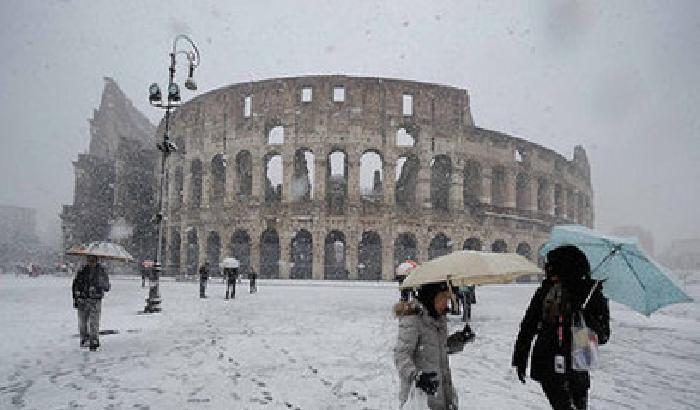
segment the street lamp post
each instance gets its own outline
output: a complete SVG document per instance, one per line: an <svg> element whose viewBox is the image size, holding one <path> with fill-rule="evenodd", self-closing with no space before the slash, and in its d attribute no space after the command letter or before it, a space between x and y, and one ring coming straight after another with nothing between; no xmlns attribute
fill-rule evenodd
<svg viewBox="0 0 700 410"><path fill-rule="evenodd" d="M176 56L183 53L189 62L188 77L185 82L185 87L190 90L196 90L197 86L193 79L194 69L199 66L200 58L198 49L194 42L186 35L177 35L173 41L172 51L170 55L169 77L167 91L167 102L163 102L161 91L157 83L151 84L149 88L149 101L151 105L165 110L165 129L162 142L157 143L157 147L161 152L161 169L159 185L158 210L155 219L158 229L158 242L154 264L149 280L149 292L144 311L146 313L161 312L161 300L159 290L159 281L162 271L162 263L163 257L162 252L163 230L164 217L163 212L164 201L163 196L165 180L165 166L168 156L173 152L177 151L177 146L169 139L169 123L171 110L179 106L181 98L178 85L175 81L176 63ZM185 51L177 48L178 44L181 40L186 42L190 49Z"/></svg>

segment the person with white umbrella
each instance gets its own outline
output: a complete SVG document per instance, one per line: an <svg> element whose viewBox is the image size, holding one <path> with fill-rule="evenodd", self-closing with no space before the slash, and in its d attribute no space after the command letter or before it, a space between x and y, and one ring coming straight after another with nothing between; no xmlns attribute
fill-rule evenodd
<svg viewBox="0 0 700 410"><path fill-rule="evenodd" d="M419 399L432 410L458 409L458 397L452 381L448 355L462 351L465 344L475 337L468 324L463 330L448 336L447 322L445 316L448 304L452 297L451 289L446 281L423 283L418 288L415 299L409 302L401 301L395 305L394 311L399 321L398 339L394 351L394 360L399 374L400 382L399 399L403 406L409 399L416 400L417 388L427 395L427 404L425 398Z"/></svg>
<svg viewBox="0 0 700 410"><path fill-rule="evenodd" d="M77 274L72 285L73 304L78 312L80 343L80 347L89 347L90 351L95 351L99 346L99 325L101 313L101 304L104 294L109 291L111 287L108 276L103 266L98 263L98 257L93 255L87 255L87 263Z"/></svg>

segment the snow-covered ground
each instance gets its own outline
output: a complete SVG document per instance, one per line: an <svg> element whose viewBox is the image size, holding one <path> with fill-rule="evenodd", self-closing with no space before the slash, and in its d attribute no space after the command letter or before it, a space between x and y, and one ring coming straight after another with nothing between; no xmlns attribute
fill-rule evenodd
<svg viewBox="0 0 700 410"><path fill-rule="evenodd" d="M196 283L162 282L164 312L154 315L136 315L144 304L145 291L139 281L113 278L113 289L103 302L102 329L118 330L118 334L101 336L102 350L92 353L78 348L76 313L72 308L69 278L19 278L0 275L0 409L8 409L263 409L396 409L397 381L391 355L398 327L390 311L398 293L395 284L260 282L259 294L249 295L245 282L236 300L225 301L223 284L209 284L208 299L199 299ZM700 303L671 306L647 318L612 303L612 340L601 349L601 368L593 372L590 409L697 409L700 405ZM510 369L511 349L520 319L534 289L531 284L478 287L473 326L479 336L463 353L450 358L463 409L548 409L537 383L519 384ZM700 297L700 285L692 283L686 288L696 300ZM460 326L458 317L449 317L454 330Z"/></svg>

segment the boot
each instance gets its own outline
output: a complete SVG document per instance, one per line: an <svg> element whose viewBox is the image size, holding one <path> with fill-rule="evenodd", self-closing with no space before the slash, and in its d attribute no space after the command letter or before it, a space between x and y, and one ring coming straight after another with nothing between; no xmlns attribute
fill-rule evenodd
<svg viewBox="0 0 700 410"><path fill-rule="evenodd" d="M88 347L89 343L89 339L88 336L81 336L80 339L80 347L83 348Z"/></svg>
<svg viewBox="0 0 700 410"><path fill-rule="evenodd" d="M92 351L96 351L97 349L100 345L98 339L91 339L90 341L89 350Z"/></svg>

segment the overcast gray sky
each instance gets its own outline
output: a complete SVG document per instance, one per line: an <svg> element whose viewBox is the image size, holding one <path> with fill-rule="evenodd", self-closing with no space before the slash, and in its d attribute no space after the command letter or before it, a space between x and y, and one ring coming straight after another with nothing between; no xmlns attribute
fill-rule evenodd
<svg viewBox="0 0 700 410"><path fill-rule="evenodd" d="M394 77L441 83L468 89L475 122L480 126L520 136L554 149L570 158L576 143L585 146L592 166L597 228L604 230L620 225L639 225L654 232L658 251L674 238L700 236L697 212L700 196L700 1L557 1L224 1L1 1L0 7L0 203L38 208L43 232L58 232L60 205L71 203L74 179L71 161L89 146L88 119L98 105L105 75L114 77L133 102L156 124L162 113L148 105L146 94L148 83L166 81L169 49L174 34L187 33L199 44L203 62L196 76L202 92L232 83L282 76L334 73Z"/></svg>

